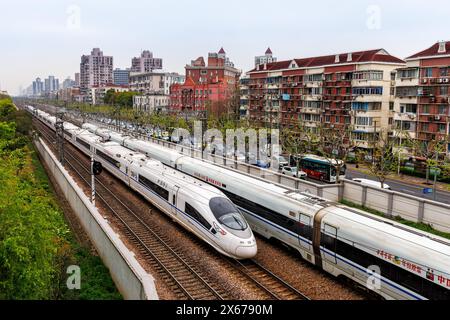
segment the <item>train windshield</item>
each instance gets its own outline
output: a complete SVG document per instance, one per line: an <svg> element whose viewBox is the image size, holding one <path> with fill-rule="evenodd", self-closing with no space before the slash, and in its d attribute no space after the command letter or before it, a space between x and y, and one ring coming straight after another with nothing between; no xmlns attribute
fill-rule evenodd
<svg viewBox="0 0 450 320"><path fill-rule="evenodd" d="M246 230L248 227L247 223L243 217L240 213L239 210L229 199L221 197L215 197L210 200L209 205L212 212L218 221L222 224L231 229L236 230Z"/></svg>

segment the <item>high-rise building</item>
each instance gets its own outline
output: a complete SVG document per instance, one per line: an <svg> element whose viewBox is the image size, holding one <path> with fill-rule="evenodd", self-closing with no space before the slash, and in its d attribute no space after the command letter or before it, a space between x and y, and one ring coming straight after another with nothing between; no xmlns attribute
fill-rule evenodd
<svg viewBox="0 0 450 320"><path fill-rule="evenodd" d="M98 48L94 48L90 55L84 55L81 57L80 70L80 88L81 94L87 94L88 89L94 86L102 86L114 83L113 82L113 56L104 56L102 51Z"/></svg>
<svg viewBox="0 0 450 320"><path fill-rule="evenodd" d="M44 84L43 91L46 93L50 93L55 92L59 90L59 79L55 78L54 76L50 75L48 78L44 79Z"/></svg>
<svg viewBox="0 0 450 320"><path fill-rule="evenodd" d="M125 70L117 68L113 70L113 84L116 85L125 86L129 84L129 80L130 70L128 69Z"/></svg>
<svg viewBox="0 0 450 320"><path fill-rule="evenodd" d="M32 85L33 91L33 95L36 96L40 95L44 90L44 84L39 77L34 81L33 81Z"/></svg>
<svg viewBox="0 0 450 320"><path fill-rule="evenodd" d="M225 112L226 102L233 97L237 90L240 75L241 71L235 68L233 63L226 56L225 52L222 47L218 53L208 53L208 64L205 64L204 58L200 57L195 60L191 61L191 64L185 66L186 73L185 82L182 84L174 84L171 88L171 96L170 107L172 111L178 110L187 111L203 111L208 110L218 114Z"/></svg>
<svg viewBox="0 0 450 320"><path fill-rule="evenodd" d="M131 71L131 72L138 73L152 72L154 70L158 69L162 69L162 59L160 58L153 58L153 53L148 50L144 50L141 54L141 56L132 58Z"/></svg>
<svg viewBox="0 0 450 320"><path fill-rule="evenodd" d="M296 59L270 63L258 64L255 69L248 72L250 79L248 83L248 108L250 121L261 126L274 127L292 127L301 122L313 130L321 124L326 127L331 128L343 127L347 124L355 129L352 136L358 148L370 149L370 143L382 130L389 131L393 123L394 108L395 70L405 66L404 61L391 55L383 48L369 51L351 52L326 56Z"/></svg>
<svg viewBox="0 0 450 320"><path fill-rule="evenodd" d="M75 73L74 77L75 81L75 86L78 87L80 86L80 73Z"/></svg>
<svg viewBox="0 0 450 320"><path fill-rule="evenodd" d="M274 55L273 54L270 48L268 48L263 56L256 56L255 59L255 66L267 63L272 63L277 61L277 58L272 56Z"/></svg>
<svg viewBox="0 0 450 320"><path fill-rule="evenodd" d="M406 61L406 67L398 69L396 75L396 90L395 113L394 120L397 128L401 127L403 132L407 131L411 138L426 141L434 140L441 136L450 134L450 42L441 41L428 48L405 59Z"/></svg>
<svg viewBox="0 0 450 320"><path fill-rule="evenodd" d="M76 84L74 80L73 80L69 77L68 77L63 81L62 86L62 88L65 89L75 87L75 83Z"/></svg>

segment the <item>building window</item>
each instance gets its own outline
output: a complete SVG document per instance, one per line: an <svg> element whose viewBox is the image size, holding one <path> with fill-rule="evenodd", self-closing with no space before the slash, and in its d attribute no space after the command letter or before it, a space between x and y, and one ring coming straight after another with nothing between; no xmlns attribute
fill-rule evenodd
<svg viewBox="0 0 450 320"><path fill-rule="evenodd" d="M447 106L445 105L439 105L438 108L438 113L441 114L445 114L443 115L447 114Z"/></svg>
<svg viewBox="0 0 450 320"><path fill-rule="evenodd" d="M383 87L356 87L354 88L353 89L353 94L356 95L382 95L383 91Z"/></svg>
<svg viewBox="0 0 450 320"><path fill-rule="evenodd" d="M389 102L389 110L392 111L394 110L394 102Z"/></svg>
<svg viewBox="0 0 450 320"><path fill-rule="evenodd" d="M440 68L440 76L442 77L446 77L448 74L448 68L446 67L442 67L444 68Z"/></svg>
<svg viewBox="0 0 450 320"><path fill-rule="evenodd" d="M372 122L373 118L371 117L356 117L356 125L363 126L371 126L373 121Z"/></svg>
<svg viewBox="0 0 450 320"><path fill-rule="evenodd" d="M433 76L433 71L432 73L433 69L430 67L426 68L425 68L423 72L423 76L426 77L430 78L431 77Z"/></svg>
<svg viewBox="0 0 450 320"><path fill-rule="evenodd" d="M404 105L400 105L400 113L411 113L416 114L417 110L417 105L415 104L408 104Z"/></svg>

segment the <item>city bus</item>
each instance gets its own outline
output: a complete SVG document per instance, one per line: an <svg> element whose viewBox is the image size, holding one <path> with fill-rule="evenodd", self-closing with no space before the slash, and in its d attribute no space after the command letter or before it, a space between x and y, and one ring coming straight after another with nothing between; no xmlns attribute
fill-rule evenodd
<svg viewBox="0 0 450 320"><path fill-rule="evenodd" d="M301 159L299 164L302 171L306 172L308 177L314 179L330 183L336 183L337 179L336 178L337 167L340 166L340 170L339 179L340 180L345 178L346 166L342 160L329 159L322 157L314 155L304 155ZM291 164L295 166L299 156L291 156Z"/></svg>

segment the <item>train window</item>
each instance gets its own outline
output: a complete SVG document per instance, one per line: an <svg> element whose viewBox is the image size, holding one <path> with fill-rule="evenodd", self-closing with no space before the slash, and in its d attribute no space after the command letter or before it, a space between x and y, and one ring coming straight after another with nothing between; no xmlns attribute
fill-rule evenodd
<svg viewBox="0 0 450 320"><path fill-rule="evenodd" d="M115 166L120 168L120 162L119 162L113 158L109 156L101 151L97 149L96 152L96 154L111 164Z"/></svg>
<svg viewBox="0 0 450 320"><path fill-rule="evenodd" d="M336 252L337 230L336 228L326 224L324 226L324 231L321 236L321 244L326 248L334 252Z"/></svg>
<svg viewBox="0 0 450 320"><path fill-rule="evenodd" d="M169 192L165 189L157 184L153 182L141 175L139 175L139 182L146 186L148 188L152 190L164 199L168 201L169 201Z"/></svg>
<svg viewBox="0 0 450 320"><path fill-rule="evenodd" d="M259 216L272 222L277 225L278 225L295 233L299 233L298 227L294 224L288 224L292 219L288 218L283 215L265 207L248 200L233 193L223 190L224 193L232 200L234 204Z"/></svg>
<svg viewBox="0 0 450 320"><path fill-rule="evenodd" d="M188 203L186 201L185 206L185 210L186 214L187 214L204 226L207 230L211 229L211 224L194 208Z"/></svg>
<svg viewBox="0 0 450 320"><path fill-rule="evenodd" d="M380 267L381 275L382 276L411 290L422 295L428 299L441 300L450 300L450 291L445 288L425 279L398 266L381 259L351 244L344 242L341 240L337 240L337 244L336 253L352 261L365 268L371 265L376 265ZM328 237L330 236L322 234L322 238L327 245L332 241Z"/></svg>
<svg viewBox="0 0 450 320"><path fill-rule="evenodd" d="M311 221L311 217L304 214L300 214L300 221L298 229L298 234L303 237L307 239L312 240L312 228L310 225Z"/></svg>
<svg viewBox="0 0 450 320"><path fill-rule="evenodd" d="M210 209L218 221L229 228L235 230L247 230L248 226L245 220L240 213L238 209L229 199L222 197L215 197L210 200L209 205Z"/></svg>
<svg viewBox="0 0 450 320"><path fill-rule="evenodd" d="M90 145L86 142L83 140L79 138L76 138L76 141L85 147L86 149L90 149Z"/></svg>
<svg viewBox="0 0 450 320"><path fill-rule="evenodd" d="M408 288L416 292L420 292L422 290L421 281L422 283L421 278L418 277L411 273L407 271L406 272L401 274L401 277L399 277L399 283Z"/></svg>

